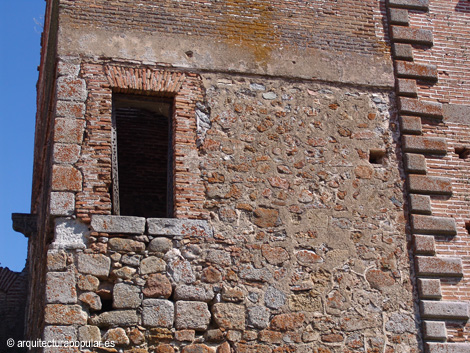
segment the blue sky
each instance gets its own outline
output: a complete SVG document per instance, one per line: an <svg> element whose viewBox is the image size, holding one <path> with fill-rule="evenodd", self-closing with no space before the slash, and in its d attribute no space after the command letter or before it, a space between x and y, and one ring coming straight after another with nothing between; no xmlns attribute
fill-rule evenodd
<svg viewBox="0 0 470 353"><path fill-rule="evenodd" d="M2 128L0 134L0 266L7 267L15 271L21 271L25 264L27 245L27 239L20 233L14 232L12 228L11 213L30 213L31 197L34 135L36 104L36 84L38 77L38 68L40 57L40 38L44 16L45 6L45 0L0 0L0 12L2 16L0 23L0 119Z"/></svg>

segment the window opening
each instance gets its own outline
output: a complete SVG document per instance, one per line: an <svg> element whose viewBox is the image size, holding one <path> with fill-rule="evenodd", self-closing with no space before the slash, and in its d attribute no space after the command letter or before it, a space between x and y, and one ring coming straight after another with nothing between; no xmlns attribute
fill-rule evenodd
<svg viewBox="0 0 470 353"><path fill-rule="evenodd" d="M470 149L466 147L457 147L455 148L455 152L459 157L461 159L468 159L470 156Z"/></svg>
<svg viewBox="0 0 470 353"><path fill-rule="evenodd" d="M372 164L383 164L385 155L385 151L383 150L370 150L369 153L369 162Z"/></svg>
<svg viewBox="0 0 470 353"><path fill-rule="evenodd" d="M466 221L468 222L465 222L465 227L467 231L468 234L470 234L470 221Z"/></svg>
<svg viewBox="0 0 470 353"><path fill-rule="evenodd" d="M173 167L171 123L171 100L154 97L125 94L113 94L113 213L119 215L163 218L172 217L172 191Z"/></svg>

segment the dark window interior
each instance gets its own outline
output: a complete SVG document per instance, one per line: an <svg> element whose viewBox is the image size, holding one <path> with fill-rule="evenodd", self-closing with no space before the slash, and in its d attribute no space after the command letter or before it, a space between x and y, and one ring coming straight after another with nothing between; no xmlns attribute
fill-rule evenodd
<svg viewBox="0 0 470 353"><path fill-rule="evenodd" d="M113 181L118 184L118 197L114 196L113 202L119 202L118 211L119 215L164 218L171 217L172 163L171 132L171 102L153 97L120 94L113 96L113 105L114 123L116 134L117 172L118 178Z"/></svg>
<svg viewBox="0 0 470 353"><path fill-rule="evenodd" d="M385 155L385 151L383 150L370 150L369 153L369 162L372 164L383 164Z"/></svg>
<svg viewBox="0 0 470 353"><path fill-rule="evenodd" d="M470 156L470 149L467 147L457 147L455 148L455 152L459 157L461 159L468 159Z"/></svg>

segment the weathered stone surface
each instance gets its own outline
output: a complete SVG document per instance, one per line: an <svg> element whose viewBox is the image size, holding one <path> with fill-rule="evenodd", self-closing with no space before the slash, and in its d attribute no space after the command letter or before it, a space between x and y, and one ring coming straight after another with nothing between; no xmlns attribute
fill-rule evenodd
<svg viewBox="0 0 470 353"><path fill-rule="evenodd" d="M418 99L403 97L399 97L399 109L401 114L408 114L421 116L442 119L443 114L442 111L442 104L438 103L418 100ZM411 76L403 75L403 77L409 77Z"/></svg>
<svg viewBox="0 0 470 353"><path fill-rule="evenodd" d="M78 338L80 341L87 342L97 342L101 341L101 333L99 327L90 325L86 325L78 328Z"/></svg>
<svg viewBox="0 0 470 353"><path fill-rule="evenodd" d="M289 255L287 251L282 247L276 246L272 246L265 244L261 246L262 254L267 261L271 264L275 265L279 265L283 263L289 259Z"/></svg>
<svg viewBox="0 0 470 353"><path fill-rule="evenodd" d="M397 93L402 96L415 97L417 96L417 87L416 80L412 79L406 79L402 78L404 79L398 79L396 89L397 89Z"/></svg>
<svg viewBox="0 0 470 353"><path fill-rule="evenodd" d="M141 242L129 239L119 238L111 238L108 243L110 250L124 252L141 252L145 250L145 244Z"/></svg>
<svg viewBox="0 0 470 353"><path fill-rule="evenodd" d="M123 264L136 267L140 265L140 260L142 256L137 254L132 255L130 254L123 254L119 261ZM114 253L113 256L118 256L121 254L118 254Z"/></svg>
<svg viewBox="0 0 470 353"><path fill-rule="evenodd" d="M416 44L433 45L433 38L432 31L428 30L399 26L393 25L392 24L391 29L392 40L395 42Z"/></svg>
<svg viewBox="0 0 470 353"><path fill-rule="evenodd" d="M438 301L434 301L420 300L420 312L423 318L431 318L461 320L469 320L468 303L462 302Z"/></svg>
<svg viewBox="0 0 470 353"><path fill-rule="evenodd" d="M104 342L105 341L111 341L115 343L115 345L127 345L130 343L129 339L126 334L125 330L122 328L114 328L108 330L103 337Z"/></svg>
<svg viewBox="0 0 470 353"><path fill-rule="evenodd" d="M424 339L428 340L446 340L447 338L447 332L445 322L441 321L423 321L423 325Z"/></svg>
<svg viewBox="0 0 470 353"><path fill-rule="evenodd" d="M143 310L142 317L144 326L150 326L170 328L173 326L174 320L174 306L173 302L163 299L145 299L143 302Z"/></svg>
<svg viewBox="0 0 470 353"><path fill-rule="evenodd" d="M211 263L223 266L227 266L231 265L231 257L229 252L222 250L216 250L212 249L207 251L206 256L206 260Z"/></svg>
<svg viewBox="0 0 470 353"><path fill-rule="evenodd" d="M110 269L111 263L111 259L101 254L78 254L78 271L84 274L90 274L97 277L108 277Z"/></svg>
<svg viewBox="0 0 470 353"><path fill-rule="evenodd" d="M182 283L189 284L193 283L196 279L195 275L191 267L191 264L186 260L178 258L174 258L169 261L167 266L167 270L169 275L173 278L174 282L178 283Z"/></svg>
<svg viewBox="0 0 470 353"><path fill-rule="evenodd" d="M267 328L269 324L270 314L270 310L267 308L263 306L255 306L253 307L249 307L247 311L248 315L248 325L259 329L263 329Z"/></svg>
<svg viewBox="0 0 470 353"><path fill-rule="evenodd" d="M431 209L431 205L430 196L426 195L414 194L410 194L409 197L410 206L410 210L412 213L430 215L432 211Z"/></svg>
<svg viewBox="0 0 470 353"><path fill-rule="evenodd" d="M169 298L172 292L172 288L170 280L163 274L151 274L146 281L145 286L143 290L143 294L148 297L163 298Z"/></svg>
<svg viewBox="0 0 470 353"><path fill-rule="evenodd" d="M217 303L212 306L212 313L215 321L220 328L228 329L243 330L245 329L245 309L243 305L234 304L230 303Z"/></svg>
<svg viewBox="0 0 470 353"><path fill-rule="evenodd" d="M149 252L160 252L165 253L171 249L172 249L173 245L171 240L167 238L159 237L153 239L150 243L148 248Z"/></svg>
<svg viewBox="0 0 470 353"><path fill-rule="evenodd" d="M137 325L139 321L136 312L132 310L112 310L114 311L104 312L90 319L90 323L94 325L107 327L110 326L130 326Z"/></svg>
<svg viewBox="0 0 470 353"><path fill-rule="evenodd" d="M131 309L140 307L142 301L140 295L140 290L138 286L122 283L118 283L114 285L113 294L113 307L117 309L126 309L130 308Z"/></svg>
<svg viewBox="0 0 470 353"><path fill-rule="evenodd" d="M54 152L53 156L54 160L54 163L61 164L72 164L76 163L79 157L81 149L81 146L77 144L67 144L55 143L54 146Z"/></svg>
<svg viewBox="0 0 470 353"><path fill-rule="evenodd" d="M213 234L212 228L208 222L204 220L196 220L169 218L147 218L148 230L149 235L162 235L169 236L186 235L202 237L211 237Z"/></svg>
<svg viewBox="0 0 470 353"><path fill-rule="evenodd" d="M64 216L73 215L75 208L75 194L71 192L51 192L50 205L50 214L57 216Z"/></svg>
<svg viewBox="0 0 470 353"><path fill-rule="evenodd" d="M92 292L85 292L80 295L79 300L89 306L90 311L96 311L101 310L102 306L101 299L96 293Z"/></svg>
<svg viewBox="0 0 470 353"><path fill-rule="evenodd" d="M174 348L170 345L165 343L162 343L157 346L155 353L173 353L175 352ZM145 353L147 353L146 351Z"/></svg>
<svg viewBox="0 0 470 353"><path fill-rule="evenodd" d="M423 79L433 80L437 80L437 70L436 66L432 65L418 64L413 62L403 61L395 61L397 76L401 78L407 78L418 79L425 80ZM434 106L440 106L440 104L436 105Z"/></svg>
<svg viewBox="0 0 470 353"><path fill-rule="evenodd" d="M66 262L67 258L66 253L62 250L49 250L47 254L47 270L50 271L58 271L65 270L66 266Z"/></svg>
<svg viewBox="0 0 470 353"><path fill-rule="evenodd" d="M417 281L419 298L424 299L441 299L442 296L441 291L441 283L440 279L427 279L419 278Z"/></svg>
<svg viewBox="0 0 470 353"><path fill-rule="evenodd" d="M324 262L323 258L321 256L310 250L300 250L294 252L299 263L300 264L306 266L311 266Z"/></svg>
<svg viewBox="0 0 470 353"><path fill-rule="evenodd" d="M405 26L409 24L409 18L408 11L405 9L393 8L389 8L389 14L390 24L401 25L405 25Z"/></svg>
<svg viewBox="0 0 470 353"><path fill-rule="evenodd" d="M414 116L410 116L402 115L404 116L400 116L400 129L403 134L420 135L422 134L422 130L421 117Z"/></svg>
<svg viewBox="0 0 470 353"><path fill-rule="evenodd" d="M135 345L139 345L145 342L145 337L141 330L137 328L134 328L127 333L127 334L131 342Z"/></svg>
<svg viewBox="0 0 470 353"><path fill-rule="evenodd" d="M74 273L70 272L49 272L46 276L46 302L51 303L72 304L77 302L77 295L75 287L76 286L75 277Z"/></svg>
<svg viewBox="0 0 470 353"><path fill-rule="evenodd" d="M85 110L85 105L84 103L76 102L72 102L68 101L58 100L57 103L56 109L56 113L57 117L62 117L70 119L70 118L75 119L82 119L84 118Z"/></svg>
<svg viewBox="0 0 470 353"><path fill-rule="evenodd" d="M392 47L393 49L393 53L395 57L397 60L401 60L412 61L413 59L413 49L411 45L411 44L398 43L394 43Z"/></svg>
<svg viewBox="0 0 470 353"><path fill-rule="evenodd" d="M86 85L84 80L80 78L64 76L62 76L57 79L57 95L58 99L69 101L80 101L82 102L86 100L87 94Z"/></svg>
<svg viewBox="0 0 470 353"><path fill-rule="evenodd" d="M189 301L177 301L175 307L175 311L176 315L175 320L175 325L177 329L191 329L199 331L203 331L207 329L207 327L211 319L211 315L207 303L203 302Z"/></svg>
<svg viewBox="0 0 470 353"><path fill-rule="evenodd" d="M216 353L231 353L231 351L230 344L228 342L224 342L218 347Z"/></svg>
<svg viewBox="0 0 470 353"><path fill-rule="evenodd" d="M408 176L408 187L409 191L413 193L426 194L443 194L452 195L452 184L450 179L438 177L431 176L417 175L413 174Z"/></svg>
<svg viewBox="0 0 470 353"><path fill-rule="evenodd" d="M256 281L267 282L271 280L272 276L272 274L266 268L258 269L254 268L250 265L247 265L242 267L239 274L241 278L252 281Z"/></svg>
<svg viewBox="0 0 470 353"><path fill-rule="evenodd" d="M174 300L193 301L210 302L214 297L214 293L211 288L207 288L203 286L185 285L177 285L174 292Z"/></svg>
<svg viewBox="0 0 470 353"><path fill-rule="evenodd" d="M75 341L77 338L77 331L75 327L69 326L46 326L44 329L44 335L43 337L44 341L53 341L51 340L60 341Z"/></svg>
<svg viewBox="0 0 470 353"><path fill-rule="evenodd" d="M388 3L390 7L396 7L400 8L411 9L427 11L429 6L429 0L389 0Z"/></svg>
<svg viewBox="0 0 470 353"><path fill-rule="evenodd" d="M226 287L224 286L222 293L222 299L223 301L232 302L239 302L245 299L245 292L242 288L238 287Z"/></svg>
<svg viewBox="0 0 470 353"><path fill-rule="evenodd" d="M82 309L80 305L74 305L52 304L47 304L45 311L45 321L47 324L58 325L73 325L71 324L85 325L87 321L87 314Z"/></svg>
<svg viewBox="0 0 470 353"><path fill-rule="evenodd" d="M383 290L395 284L395 280L387 273L377 269L371 269L366 272L366 279L369 283L371 287L376 289Z"/></svg>
<svg viewBox="0 0 470 353"><path fill-rule="evenodd" d="M111 276L112 278L131 279L137 271L136 269L128 266L126 266L119 268L115 269L111 272Z"/></svg>
<svg viewBox="0 0 470 353"><path fill-rule="evenodd" d="M54 241L52 247L56 249L83 249L87 246L85 244L89 231L88 227L82 223L78 220L66 218L55 218Z"/></svg>
<svg viewBox="0 0 470 353"><path fill-rule="evenodd" d="M264 344L252 344L240 343L236 343L235 346L235 351L241 353L271 353L273 352L272 348L268 345Z"/></svg>
<svg viewBox="0 0 470 353"><path fill-rule="evenodd" d="M186 346L182 349L182 353L215 353L215 349L211 348L204 344L193 344Z"/></svg>
<svg viewBox="0 0 470 353"><path fill-rule="evenodd" d="M415 322L413 318L409 315L401 313L395 312L389 318L385 325L385 329L396 334L402 334L406 332L412 333L415 332Z"/></svg>
<svg viewBox="0 0 470 353"><path fill-rule="evenodd" d="M462 262L460 258L440 257L416 256L415 259L417 274L424 276L428 275L441 276L462 276Z"/></svg>
<svg viewBox="0 0 470 353"><path fill-rule="evenodd" d="M77 285L80 290L87 291L95 291L98 289L99 283L99 279L94 276L90 275L79 275L77 283Z"/></svg>
<svg viewBox="0 0 470 353"><path fill-rule="evenodd" d="M410 136L409 136L403 136L402 139L403 144L403 148L405 152L421 153L438 154L446 154L447 150L447 143L445 139L437 137Z"/></svg>
<svg viewBox="0 0 470 353"><path fill-rule="evenodd" d="M286 299L286 295L281 291L272 286L269 286L265 293L264 299L266 307L273 309L278 309L282 307L285 303Z"/></svg>
<svg viewBox="0 0 470 353"><path fill-rule="evenodd" d="M456 235L457 233L455 221L452 217L440 217L420 215L412 215L412 231L415 233L424 234L447 235Z"/></svg>
<svg viewBox="0 0 470 353"><path fill-rule="evenodd" d="M370 314L365 317L359 317L355 315L343 315L341 318L341 328L347 332L360 331L369 328L374 327L378 322L382 323L382 319L380 315L376 314Z"/></svg>
<svg viewBox="0 0 470 353"><path fill-rule="evenodd" d="M85 122L82 120L72 119L56 118L55 121L54 142L76 144L81 144L83 139L83 134L85 126Z"/></svg>
<svg viewBox="0 0 470 353"><path fill-rule="evenodd" d="M175 331L175 339L178 341L186 341L193 342L195 338L195 330L190 329L187 329L183 330L179 330ZM205 337L207 337L207 333L214 330L208 330L207 332L206 330Z"/></svg>
<svg viewBox="0 0 470 353"><path fill-rule="evenodd" d="M262 208L258 208L254 210L254 212L253 223L259 227L263 228L274 227L278 226L282 223L279 217L279 211L275 209Z"/></svg>
<svg viewBox="0 0 470 353"><path fill-rule="evenodd" d="M320 296L314 291L310 291L304 293L294 294L289 297L288 302L289 309L293 311L302 311L313 312L322 310L322 300Z"/></svg>
<svg viewBox="0 0 470 353"><path fill-rule="evenodd" d="M222 275L219 270L218 271L215 267L209 266L202 271L202 281L206 282L207 283L217 283L221 281L222 279Z"/></svg>
<svg viewBox="0 0 470 353"><path fill-rule="evenodd" d="M298 329L303 325L306 316L302 313L291 313L289 314L281 314L274 316L269 327L273 330L278 331L290 331Z"/></svg>
<svg viewBox="0 0 470 353"><path fill-rule="evenodd" d="M405 170L410 173L419 174L426 174L427 169L426 160L423 154L416 154L406 153L404 158L404 162Z"/></svg>
<svg viewBox="0 0 470 353"><path fill-rule="evenodd" d="M164 272L166 268L166 262L162 259L154 256L150 256L150 257L143 259L140 266L140 273L142 274L146 274L160 272Z"/></svg>
<svg viewBox="0 0 470 353"><path fill-rule="evenodd" d="M415 235L413 236L414 242L414 248L415 254L417 254L434 255L436 251L435 246L435 241L434 236L419 235Z"/></svg>
<svg viewBox="0 0 470 353"><path fill-rule="evenodd" d="M470 344L466 343L439 343L425 342L425 348L427 353L470 353Z"/></svg>
<svg viewBox="0 0 470 353"><path fill-rule="evenodd" d="M93 215L91 221L91 226L94 231L98 232L111 233L134 234L143 234L145 230L145 218L141 217L125 216L103 215Z"/></svg>
<svg viewBox="0 0 470 353"><path fill-rule="evenodd" d="M52 186L52 190L57 191L81 191L82 185L82 175L79 170L69 165L54 165L53 167Z"/></svg>

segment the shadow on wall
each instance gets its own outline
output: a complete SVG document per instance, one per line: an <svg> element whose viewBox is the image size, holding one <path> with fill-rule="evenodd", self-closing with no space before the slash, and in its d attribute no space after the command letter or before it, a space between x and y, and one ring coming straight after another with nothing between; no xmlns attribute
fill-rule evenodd
<svg viewBox="0 0 470 353"><path fill-rule="evenodd" d="M459 0L458 4L456 5L455 10L459 12L470 13L470 0Z"/></svg>

